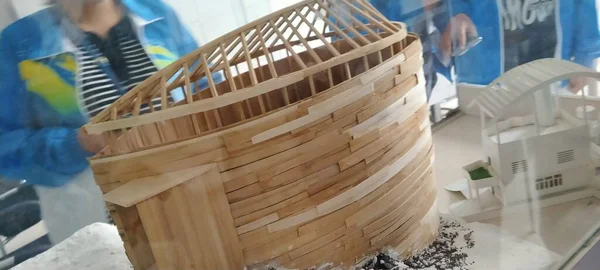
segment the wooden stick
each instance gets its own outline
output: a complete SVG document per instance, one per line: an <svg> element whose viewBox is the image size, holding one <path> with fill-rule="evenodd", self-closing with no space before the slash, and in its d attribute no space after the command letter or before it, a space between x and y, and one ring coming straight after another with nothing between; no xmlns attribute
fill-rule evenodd
<svg viewBox="0 0 600 270"><path fill-rule="evenodd" d="M224 62L226 67L224 68L226 79L227 79L231 89L232 89L232 92L236 92L237 90L236 84L231 73L230 66L223 44L220 44L219 48L223 57ZM239 115L240 115L240 119L245 120L246 118L240 103L236 103L235 108Z"/></svg>
<svg viewBox="0 0 600 270"><path fill-rule="evenodd" d="M351 11L350 12L350 17L353 22L352 27L352 28L356 28L354 23L358 22L358 25L359 27L364 29L377 40L381 40L383 39L379 34L372 30L369 26L362 23L357 19Z"/></svg>
<svg viewBox="0 0 600 270"><path fill-rule="evenodd" d="M184 74L183 72L180 72L176 79L171 82L168 86L167 89L172 89L176 88L176 86L181 84ZM188 61L183 62L183 63L181 64L190 66L192 64L198 60L193 58Z"/></svg>
<svg viewBox="0 0 600 270"><path fill-rule="evenodd" d="M154 126L158 132L159 137L159 141L162 143L166 142L166 138L165 133L162 126L160 125L158 125L160 124L156 122L152 124L154 125ZM153 100L151 99L149 103L149 108L151 113L155 112L155 105Z"/></svg>
<svg viewBox="0 0 600 270"><path fill-rule="evenodd" d="M256 78L256 74L254 70L254 66L252 64L252 57L250 57L250 52L248 49L248 43L246 40L246 36L244 33L240 33L240 37L242 38L242 50L239 52L243 53L245 59L248 66L248 71L250 75L250 80L252 83L252 85L256 85L258 84L258 80ZM254 38L255 36L256 38L257 34L255 31L253 34Z"/></svg>
<svg viewBox="0 0 600 270"><path fill-rule="evenodd" d="M288 68L291 72L292 70L292 61L290 52L287 49L285 50L286 54L286 60L288 64ZM289 100L288 86L284 87L285 91L285 96L287 96L287 100ZM296 101L299 100L299 99L296 93Z"/></svg>
<svg viewBox="0 0 600 270"><path fill-rule="evenodd" d="M299 39L302 44L306 47L309 54L317 63L321 63L323 62L322 60L314 50L302 36L299 32L296 26L295 26L291 24L293 23L285 18L283 19L289 24L292 31Z"/></svg>
<svg viewBox="0 0 600 270"><path fill-rule="evenodd" d="M160 82L160 78L158 78L155 85L151 88L150 89L152 90L146 93L147 94L146 97L149 97L151 99L155 97L158 93L160 93L161 86Z"/></svg>
<svg viewBox="0 0 600 270"><path fill-rule="evenodd" d="M119 149L116 147L117 143L117 141L113 133L113 131L107 131L104 136L106 141L108 141L109 148L113 154L117 154L120 153Z"/></svg>
<svg viewBox="0 0 600 270"><path fill-rule="evenodd" d="M242 45L244 56L246 60L249 70L250 77L252 85L254 85L258 84L258 82L254 68L252 62L252 58L251 58L249 53L247 44L244 33L240 33L242 40Z"/></svg>
<svg viewBox="0 0 600 270"><path fill-rule="evenodd" d="M365 72L369 71L370 67L369 69L368 58L366 55L362 57L363 61L362 59L363 63L363 68L365 69L364 73Z"/></svg>
<svg viewBox="0 0 600 270"><path fill-rule="evenodd" d="M207 131L211 131L209 130L213 129L211 125L211 122L208 116L208 111L204 111L206 112L202 112L203 117L206 122ZM196 84L197 88L199 88L199 86L200 85ZM201 97L200 95L197 96Z"/></svg>
<svg viewBox="0 0 600 270"><path fill-rule="evenodd" d="M318 18L315 14L311 23L308 23L307 18L305 17L301 17L301 19L307 23L305 24L309 26L309 30L306 36L307 38L310 37L313 31L316 33L314 34L318 33L318 32L314 26ZM296 12L299 12L297 8L296 7ZM309 13L305 16L307 16L311 13ZM310 10L309 8L308 10ZM310 27L311 26L313 27Z"/></svg>
<svg viewBox="0 0 600 270"><path fill-rule="evenodd" d="M314 77L315 76L311 75L309 77L309 84L312 96L314 96L318 93L316 93L316 89L314 81Z"/></svg>
<svg viewBox="0 0 600 270"><path fill-rule="evenodd" d="M246 37L244 34L244 32L240 32L240 40L242 44L243 47L245 46L246 48L248 47L248 43L246 42L250 41L251 46L253 46L258 42L256 38L257 37L257 33L255 32L249 37L251 38L246 39ZM244 53L245 52L243 48L242 47L242 50L240 50L232 57L231 61L234 62L241 58L242 58L242 53ZM235 46L239 45L239 43Z"/></svg>
<svg viewBox="0 0 600 270"><path fill-rule="evenodd" d="M272 55L268 50L265 43L264 37L263 37L262 33L259 33L259 40L264 54L268 64L272 79L278 77L278 75L274 65L274 60ZM282 89L285 105L291 104L290 103L289 96L287 92L287 86Z"/></svg>
<svg viewBox="0 0 600 270"><path fill-rule="evenodd" d="M161 110L165 110L168 109L168 105L167 86L165 77L161 77L160 83L161 85Z"/></svg>
<svg viewBox="0 0 600 270"><path fill-rule="evenodd" d="M324 23L322 33L325 34L327 29L327 25L328 26L324 19L322 19L323 21L323 25ZM317 16L316 12L317 13L320 13L320 9L319 11L314 11L315 15L315 16L319 17L321 16ZM314 4L312 7L312 10L314 10ZM326 15L328 14L324 14ZM324 16L326 17L328 16ZM318 8L318 5L317 6Z"/></svg>
<svg viewBox="0 0 600 270"><path fill-rule="evenodd" d="M262 82L267 80L264 73L260 59L261 58L257 58L256 57L259 68L258 67L259 73L259 80ZM266 98L267 111L272 111L274 106L273 106L269 93L264 94L264 95Z"/></svg>
<svg viewBox="0 0 600 270"><path fill-rule="evenodd" d="M225 59L233 50L241 41L238 39L241 37L237 36L234 36L227 46L223 46L223 43L227 43L225 42L219 44L224 47L226 52L226 54L222 54L225 56ZM211 61L215 59L209 58L209 61Z"/></svg>
<svg viewBox="0 0 600 270"><path fill-rule="evenodd" d="M317 63L321 63L323 62L321 58L318 55L299 32L297 28L293 24L293 23L286 18L284 18L284 19L290 27L291 28L293 33L297 36L302 44L307 48L308 52ZM311 92L313 96L316 95L316 89L314 81L314 76L310 74L309 79L309 83ZM305 16L300 16L303 17Z"/></svg>
<svg viewBox="0 0 600 270"><path fill-rule="evenodd" d="M331 22L328 18L324 18L322 14L312 7L310 8L323 19L330 27L334 29L334 31L348 41L348 42L352 47L357 48L361 47L362 46L357 43L343 31L336 25ZM329 12L327 13L332 13L330 12Z"/></svg>
<svg viewBox="0 0 600 270"><path fill-rule="evenodd" d="M204 72L208 81L210 92L211 90L212 97L217 97L219 96L214 83L212 76L212 72L211 72L207 62L206 57L204 53L201 54L202 65L204 68ZM218 113L218 109L214 109L213 112L217 125L217 127L221 127L224 125L223 124L220 117Z"/></svg>
<svg viewBox="0 0 600 270"><path fill-rule="evenodd" d="M282 44L276 45L272 47L268 47L268 50L270 53L281 50L285 50L285 46L282 42ZM251 53L251 57L255 58L263 55L263 52L260 50L255 51L257 52ZM299 45L302 43L298 40L293 40L295 41L289 41L290 45L294 46ZM332 32L328 33L322 35L327 38L331 37L336 36L336 34ZM237 64L238 64L245 61L246 60L241 59L234 62L230 61L230 65ZM308 41L313 41L318 39L318 37L314 36L308 38L304 38ZM219 70L225 68L222 66L216 66L218 67L213 67L214 70ZM338 44L337 42L335 46L339 47L339 42Z"/></svg>
<svg viewBox="0 0 600 270"><path fill-rule="evenodd" d="M307 67L300 57L299 57L290 45L288 41L285 38L284 40L282 33L278 30L280 29L275 28L275 31L277 35L283 42L287 50L291 53L293 57L301 68L304 69ZM273 22L272 20L268 22L273 26Z"/></svg>
<svg viewBox="0 0 600 270"><path fill-rule="evenodd" d="M392 33L397 32L384 24L379 22L379 21L368 14L362 10L358 8L352 4L347 5L350 6L353 10L357 12L361 15L371 23L376 25L381 28L390 33ZM388 20L383 20L386 21Z"/></svg>
<svg viewBox="0 0 600 270"><path fill-rule="evenodd" d="M319 33L318 31L313 24L309 24L307 19L303 17L300 18L308 25L310 29L315 32L316 36L324 43L326 48L335 56L339 56L340 54L338 50L328 41L326 39L323 35L324 34ZM316 18L317 18L316 14L315 17ZM295 11L298 12L298 10Z"/></svg>
<svg viewBox="0 0 600 270"><path fill-rule="evenodd" d="M192 88L190 79L189 74L189 67L186 62L186 64L184 64L184 71L185 87L184 85L186 99L186 103L189 104L193 103L193 98L191 88ZM190 117L196 134L200 134L201 132L200 126L198 122L196 117L192 114Z"/></svg>
<svg viewBox="0 0 600 270"><path fill-rule="evenodd" d="M158 84L159 76L154 76L140 84L134 89L125 94L121 98L111 105L118 108L123 112L123 105L128 106L130 103L140 91L147 93L152 84ZM194 54L187 55L181 58L178 62L181 63L185 62L197 57L197 53L204 52L213 44L223 43L231 39L231 35L226 35L216 39L200 49ZM171 78L175 73L177 71L181 69L181 65L171 65L158 72L163 76ZM93 123L97 123L105 121L109 119L109 110L105 110L93 118L91 122ZM258 24L265 23L270 19L267 17L256 22L256 23L241 27L238 31L245 31L253 27ZM283 9L280 13L291 12L294 8L306 5L309 2L302 2ZM147 97L151 95L146 95Z"/></svg>
<svg viewBox="0 0 600 270"><path fill-rule="evenodd" d="M369 53L376 52L404 40L411 44L403 50L407 55L412 55L417 51L420 45L414 41L414 36L406 38L406 30L387 37L382 41L365 46L359 50L354 50L347 52L335 59L335 61L327 61L317 65L309 67L301 71L298 71L287 74L285 79L281 79L273 80L266 84L259 87L253 87L246 90L248 91L239 91L234 95L229 95L226 97L218 97L214 100L206 101L196 101L194 104L174 107L167 111L154 113L152 117L145 115L141 115L135 118L118 119L109 123L98 123L86 125L86 129L92 133L99 133L107 130L140 125L173 118L197 112L201 112L242 101L255 96L284 87L299 81L311 74L316 73L346 62ZM102 118L95 121L106 122L107 119ZM402 56L394 57L400 59L406 57ZM118 104L125 104L122 101ZM158 79L160 76L154 76Z"/></svg>
<svg viewBox="0 0 600 270"><path fill-rule="evenodd" d="M344 67L346 72L347 77L346 79L348 80L352 78L352 76L350 68L348 63L345 63Z"/></svg>
<svg viewBox="0 0 600 270"><path fill-rule="evenodd" d="M314 26L314 20L312 24L308 22L308 21L305 17L301 17L302 20L308 25L311 30L315 32L316 36L322 41L331 53L335 56L339 56L340 54L338 50L329 42L326 39L322 34L318 32L318 31ZM334 85L334 83L331 69L327 69L329 85L331 87L335 86ZM318 18L315 13L315 22L317 18ZM299 12L297 8L295 12Z"/></svg>
<svg viewBox="0 0 600 270"><path fill-rule="evenodd" d="M255 54L261 50L261 47L260 36L262 36L264 37L267 32L267 31L271 31L272 34L272 29L269 28L267 23L264 26L265 34L262 33L262 30L258 31L257 32L257 39L253 41L249 47L249 51L251 56L254 57L254 53Z"/></svg>
<svg viewBox="0 0 600 270"><path fill-rule="evenodd" d="M135 100L134 109L132 115L134 116L138 116L140 115L141 105L142 105L143 93L139 92Z"/></svg>
<svg viewBox="0 0 600 270"><path fill-rule="evenodd" d="M118 148L117 144L118 136L114 135L114 132L111 132L111 143L119 152L123 152L124 149L122 149ZM118 111L116 107L112 109L111 110L111 120L115 120L118 119ZM128 139L127 141L127 137L122 137L121 139L125 140L130 150L134 150L136 148ZM122 134L124 134L128 131L124 128L121 129Z"/></svg>
<svg viewBox="0 0 600 270"><path fill-rule="evenodd" d="M328 77L328 81L330 89L331 88L335 86L334 83L332 72L330 67L327 71Z"/></svg>
<svg viewBox="0 0 600 270"><path fill-rule="evenodd" d="M362 41L366 44L370 44L372 42L369 40L361 34L353 27L347 23L344 19L340 18L336 13L336 12L331 11L327 6L322 4L323 3L318 2L321 7L329 12L330 16L334 17L337 20L335 21L341 23L345 28L345 29L349 30L356 35L356 37ZM345 32L340 29L340 30L337 31Z"/></svg>
<svg viewBox="0 0 600 270"><path fill-rule="evenodd" d="M328 18L323 18L321 13L312 7L310 7L313 11L321 17L324 21L327 24L343 37L343 38L347 40L349 44L355 48L359 48L361 46L357 43L336 25L331 22ZM345 62L344 65L345 71L346 69L347 79L353 78L352 77L350 69L348 62ZM331 13L330 11L326 10L327 14ZM321 7L320 3L318 7Z"/></svg>
<svg viewBox="0 0 600 270"><path fill-rule="evenodd" d="M219 48L218 46L215 46L210 54L207 55L208 62L213 66L220 64L222 62L223 62L222 54L220 53ZM221 57L218 61L217 60L218 57Z"/></svg>
<svg viewBox="0 0 600 270"><path fill-rule="evenodd" d="M261 112L264 114L268 110L270 110L270 101L267 93L266 95L261 95L257 96L258 101L259 99L259 104L261 108ZM259 57L257 60L259 73L259 77L258 80L263 81L264 81L264 73L262 70L260 62L259 59L260 61ZM263 96L267 96L267 98L266 107L265 104Z"/></svg>
<svg viewBox="0 0 600 270"><path fill-rule="evenodd" d="M237 65L235 65L236 73L238 74L237 76L239 79L240 85L241 83L242 88L246 88L245 84L243 81L243 79L239 71L239 69ZM251 118L255 116L254 115L252 109L250 105L250 101L248 98L245 102Z"/></svg>
<svg viewBox="0 0 600 270"><path fill-rule="evenodd" d="M255 31L251 37L252 39L248 48L253 48L255 45L260 44L258 39L254 39L259 35L263 35L264 37L264 34L262 34L262 31ZM232 58L232 59L229 64L237 64L241 62L242 54L244 52L241 48ZM258 46L254 49L250 50L250 54L252 58L252 56L260 47L261 46ZM262 27L266 27L263 29L267 31L267 32L273 30L270 28L266 28L267 24L266 24ZM256 29L260 29L258 25ZM221 67L217 67L217 71L219 68Z"/></svg>
<svg viewBox="0 0 600 270"><path fill-rule="evenodd" d="M390 28L396 30L391 32L397 32L401 30L400 28L399 28L395 25L391 23L377 10L370 5L370 4L362 2L362 0L358 0L355 2L362 6L365 10L370 11L370 13L375 15L381 21L388 25Z"/></svg>
<svg viewBox="0 0 600 270"><path fill-rule="evenodd" d="M268 65L271 75L272 78L274 78L278 77L278 75L274 65L274 59L273 61L272 56L269 52L267 47L266 46L264 38L262 34L263 33L259 33L259 39L260 45L267 60Z"/></svg>
<svg viewBox="0 0 600 270"><path fill-rule="evenodd" d="M279 30L279 27L283 26L284 21L285 23L285 18L289 17L290 15L294 14L294 15L291 20L291 21L295 20L297 16L303 15L299 13L294 13L293 11L289 13L281 16L280 18L282 19L278 24L277 22L277 27L273 27L274 23L275 22L271 19L269 22L271 26L274 31L270 33L270 34L266 36L266 40L268 40L272 35L277 33L279 31L280 33L284 33L288 29L289 25L284 25L283 29ZM279 38L277 38L271 43L269 47L273 47L278 40L280 40L283 42L284 39L289 41L289 36L287 39L283 38L283 35L279 35L278 34Z"/></svg>

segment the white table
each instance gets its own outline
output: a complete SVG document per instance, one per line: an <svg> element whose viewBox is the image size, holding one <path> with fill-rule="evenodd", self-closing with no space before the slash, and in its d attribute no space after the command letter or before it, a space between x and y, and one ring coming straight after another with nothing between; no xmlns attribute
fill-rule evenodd
<svg viewBox="0 0 600 270"><path fill-rule="evenodd" d="M583 240L600 219L600 201L596 199L585 199L532 211L537 222L535 231L531 231L529 224L530 218L528 213L520 213L489 220L484 223L496 225L515 236L522 241L534 243L563 257L569 256L581 245ZM41 269L55 270L84 270L125 269L130 270L130 265L125 255L122 244L115 227L99 224L79 232L65 242L47 252L13 269L16 270ZM434 168L437 177L438 187L438 202L441 213L448 213L448 206L452 203L464 199L462 195L446 191L444 187L462 177L461 169L464 165L481 158L482 154L479 148L480 139L479 134L479 118L461 115L434 131L434 142L436 146L436 162ZM503 245L501 240L496 248L500 254L511 254L514 248L512 244ZM59 269L50 267L60 258L61 264ZM496 263L492 258L488 265ZM506 258L498 255L497 259Z"/></svg>

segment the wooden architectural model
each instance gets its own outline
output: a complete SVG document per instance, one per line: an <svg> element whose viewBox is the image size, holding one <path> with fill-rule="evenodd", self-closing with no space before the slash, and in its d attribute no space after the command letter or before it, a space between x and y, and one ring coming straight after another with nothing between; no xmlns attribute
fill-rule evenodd
<svg viewBox="0 0 600 270"><path fill-rule="evenodd" d="M424 247L435 238L439 221L435 205L436 191L432 173L432 144L422 70L421 46L417 36L407 33L403 24L388 21L364 0L333 1L307 0L251 23L209 43L162 70L129 92L93 119L86 129L89 133L103 133L110 145L91 160L91 165L125 245L128 256L136 269L238 269L258 267L271 263L301 269L326 263L350 266L362 258L390 245L403 254ZM215 81L210 74L224 75L224 81ZM208 83L207 89L200 89L200 82Z"/></svg>
<svg viewBox="0 0 600 270"><path fill-rule="evenodd" d="M489 171L490 178L469 181L472 188L491 187L493 196L498 200L498 207L512 206L533 201L540 206L549 205L548 200L558 204L567 200L574 200L592 196L594 193L591 189L596 173L596 167L594 163L595 149L599 150L591 124L597 120L597 116L591 116L586 113L579 115L562 108L555 91L564 80L582 77L600 80L600 73L569 61L554 59L540 59L515 68L505 73L486 87L473 103L479 107L481 114L483 160L472 164ZM490 205L482 206L477 191L477 208L473 200L456 208L455 214L464 217L491 210ZM591 107L586 100L586 92L582 90L578 108ZM465 170L476 169L472 166L466 166Z"/></svg>

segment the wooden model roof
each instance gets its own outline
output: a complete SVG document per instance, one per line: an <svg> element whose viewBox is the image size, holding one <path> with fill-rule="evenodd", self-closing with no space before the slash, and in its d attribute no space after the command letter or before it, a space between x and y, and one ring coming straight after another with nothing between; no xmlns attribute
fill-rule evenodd
<svg viewBox="0 0 600 270"><path fill-rule="evenodd" d="M86 128L89 133L101 133L109 131L119 131L142 125L164 121L196 113L207 112L256 97L261 103L262 116L269 110L264 107L263 95L310 77L312 95L318 94L314 91L313 73L328 71L331 79L331 67L345 63L348 70L348 62L385 47L406 37L406 32L400 24L390 22L380 13L364 0L327 1L323 0L307 0L255 21L231 32L205 45L163 69L124 95L110 106L93 118ZM284 52L300 68L283 73L276 69L273 64L276 52ZM239 84L234 79L247 70L250 77L250 84L239 88ZM333 45L336 40L346 40L353 49L342 53ZM268 65L269 74L261 74L262 80L257 79L255 67ZM183 93L186 99L176 103L171 91L178 89ZM198 87L195 83L204 78L208 80L208 88L195 91ZM222 73L226 79L222 82L215 82L212 77L206 74ZM217 126L212 129L225 127L233 123L224 123L216 116ZM303 60L298 54L306 50L310 57L310 61ZM152 112L145 114L140 113L143 106L148 106ZM160 97L160 109L155 109L156 104L152 101ZM315 52L315 47L322 47L324 51ZM205 89L210 95L200 95ZM324 60L323 53L331 55ZM287 98L286 106L291 102Z"/></svg>
<svg viewBox="0 0 600 270"><path fill-rule="evenodd" d="M600 79L600 73L588 68L569 61L551 58L537 60L517 67L505 73L488 85L470 106L477 104L486 115L494 119L501 117L507 108L512 104L521 100L522 98L532 94L537 91L549 88L551 84L567 79L577 77L586 77Z"/></svg>

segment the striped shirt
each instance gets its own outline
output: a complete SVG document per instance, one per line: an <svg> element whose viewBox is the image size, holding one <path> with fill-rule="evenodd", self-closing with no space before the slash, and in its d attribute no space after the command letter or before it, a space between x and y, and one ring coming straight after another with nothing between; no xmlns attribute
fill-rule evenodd
<svg viewBox="0 0 600 270"><path fill-rule="evenodd" d="M88 33L88 37L92 46L79 46L77 55L79 64L79 83L80 87L79 98L82 104L90 117L94 116L106 108L118 99L121 95L116 84L97 63L93 56L96 55L102 55L108 59L112 70L118 79L125 92L130 90L149 77L158 71L145 51L139 40L133 31L130 21L124 18L122 21L111 29L106 39L101 39L92 33ZM155 110L160 104L160 98L157 98L152 101L155 105ZM143 106L141 112L149 110L148 106Z"/></svg>

